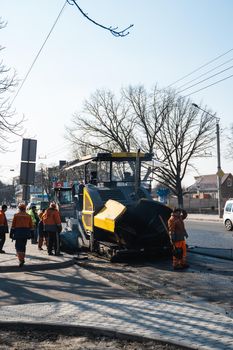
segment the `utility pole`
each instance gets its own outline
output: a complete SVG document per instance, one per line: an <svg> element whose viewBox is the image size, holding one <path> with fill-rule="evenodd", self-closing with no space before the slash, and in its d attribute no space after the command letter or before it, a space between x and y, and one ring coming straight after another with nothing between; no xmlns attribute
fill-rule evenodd
<svg viewBox="0 0 233 350"><path fill-rule="evenodd" d="M222 168L221 170L221 165L220 148L220 139L219 124L219 120L220 119L216 118L216 129L217 147L217 178L218 196L218 210L219 218L223 217L222 216L221 205L221 180L223 173Z"/></svg>
<svg viewBox="0 0 233 350"><path fill-rule="evenodd" d="M197 108L216 119L216 136L217 154L217 182L218 200L218 214L219 218L222 218L222 214L221 205L222 201L221 200L221 179L224 174L221 168L221 162L220 143L220 132L219 121L221 120L214 115L203 109L196 104L193 103L192 105L196 108Z"/></svg>
<svg viewBox="0 0 233 350"><path fill-rule="evenodd" d="M41 166L41 187L42 197L42 201L44 201L44 179L43 166Z"/></svg>

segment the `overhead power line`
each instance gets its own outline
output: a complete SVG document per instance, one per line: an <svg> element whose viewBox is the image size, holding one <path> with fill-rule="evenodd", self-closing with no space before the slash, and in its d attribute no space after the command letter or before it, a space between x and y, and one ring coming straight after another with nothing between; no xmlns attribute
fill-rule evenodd
<svg viewBox="0 0 233 350"><path fill-rule="evenodd" d="M168 88L177 83L181 81L187 77L200 70L210 64L222 57L229 53L229 52L233 51L233 48L229 50L218 56L202 65L189 73L185 75L179 79L172 83L168 86L166 87Z"/></svg>
<svg viewBox="0 0 233 350"><path fill-rule="evenodd" d="M66 151L66 150L68 151L69 142L63 142L62 147L61 145L59 146L51 147L53 148L48 151L50 152L45 152L41 153L45 156L42 158L46 159L49 159L54 157L56 155L60 153L62 152L60 151Z"/></svg>
<svg viewBox="0 0 233 350"><path fill-rule="evenodd" d="M66 0L60 11L48 34L47 35L42 45L34 59L31 65L26 74L19 87L10 104L10 106L13 104L15 100L25 83L32 69L36 62L44 47L49 38L57 23L67 3L67 1Z"/></svg>
<svg viewBox="0 0 233 350"><path fill-rule="evenodd" d="M220 74L221 74L226 71L233 68L233 65L221 71L206 78L196 83L191 85L192 86L189 86L182 90L178 91L178 93L184 92L185 91L191 88L204 82L205 81L206 81Z"/></svg>
<svg viewBox="0 0 233 350"><path fill-rule="evenodd" d="M203 90L209 87L217 84L232 77L233 77L233 73L232 75L226 77L211 84L204 87L200 89L190 93L190 94L183 96L186 97L191 96L191 95Z"/></svg>
<svg viewBox="0 0 233 350"><path fill-rule="evenodd" d="M232 61L233 59L233 58L232 58L228 60L219 65L218 65L204 73L203 73L195 78L191 80L190 80L187 82L178 87L177 89L180 89L193 82L204 76L213 71L217 69L218 68L219 68Z"/></svg>

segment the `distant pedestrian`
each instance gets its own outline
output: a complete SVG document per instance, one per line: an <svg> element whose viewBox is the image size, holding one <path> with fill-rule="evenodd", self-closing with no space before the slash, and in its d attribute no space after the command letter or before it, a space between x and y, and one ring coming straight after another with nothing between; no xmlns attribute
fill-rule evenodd
<svg viewBox="0 0 233 350"><path fill-rule="evenodd" d="M23 266L25 262L25 258L26 250L27 239L30 239L33 232L33 225L31 216L27 213L26 212L26 206L23 202L18 205L19 212L15 214L14 215L11 228L10 236L14 241L15 239L15 246L16 252L19 262L19 267Z"/></svg>
<svg viewBox="0 0 233 350"><path fill-rule="evenodd" d="M6 252L3 249L4 244L6 239L6 235L4 234L8 233L8 224L7 219L5 213L7 210L7 205L3 204L0 211L0 253L2 254Z"/></svg>
<svg viewBox="0 0 233 350"><path fill-rule="evenodd" d="M31 243L33 244L37 244L38 242L38 225L40 220L38 215L36 205L32 204L29 208L28 213L31 217L32 219L34 231L33 229L33 235L31 239Z"/></svg>
<svg viewBox="0 0 233 350"><path fill-rule="evenodd" d="M56 203L52 202L49 207L49 208L45 210L44 215L43 213L42 218L44 226L44 230L47 232L48 236L48 255L60 255L60 242L59 235L62 229L61 219L60 214L57 208Z"/></svg>
<svg viewBox="0 0 233 350"><path fill-rule="evenodd" d="M189 267L186 260L187 256L186 242L185 240L188 236L188 235L185 228L183 220L187 217L187 215L186 211L182 211L182 209L178 208L174 210L173 211L168 221L168 226L170 238L173 245L173 267L175 270L187 268Z"/></svg>
<svg viewBox="0 0 233 350"><path fill-rule="evenodd" d="M38 243L38 248L39 250L43 250L42 246L45 241L46 247L48 247L48 233L45 231L44 226L43 220L42 217L45 211L45 207L39 214L39 219L40 219L38 227L39 236Z"/></svg>

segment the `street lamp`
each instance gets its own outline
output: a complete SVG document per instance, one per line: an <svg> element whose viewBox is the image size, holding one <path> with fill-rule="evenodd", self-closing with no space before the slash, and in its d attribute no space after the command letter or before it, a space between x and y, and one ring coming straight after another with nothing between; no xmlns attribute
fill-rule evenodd
<svg viewBox="0 0 233 350"><path fill-rule="evenodd" d="M217 154L217 180L218 198L218 214L220 219L222 217L221 206L221 178L223 174L223 172L221 168L221 164L220 147L220 134L219 129L220 131L219 124L219 120L221 120L214 115L203 109L196 104L192 103L192 105L196 108L197 108L216 119L216 128Z"/></svg>

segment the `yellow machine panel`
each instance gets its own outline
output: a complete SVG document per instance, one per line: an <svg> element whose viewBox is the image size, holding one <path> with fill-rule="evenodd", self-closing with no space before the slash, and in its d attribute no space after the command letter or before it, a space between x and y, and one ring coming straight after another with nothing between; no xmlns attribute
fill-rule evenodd
<svg viewBox="0 0 233 350"><path fill-rule="evenodd" d="M84 188L83 195L83 205L82 216L82 220L84 227L86 231L92 231L93 233L93 215L94 211L93 204L92 200L89 194L86 189L87 188Z"/></svg>
<svg viewBox="0 0 233 350"><path fill-rule="evenodd" d="M115 224L117 219L126 211L126 207L122 204L114 200L109 199L105 204L104 207L94 218L94 226L103 229L107 231L114 232L115 230Z"/></svg>
<svg viewBox="0 0 233 350"><path fill-rule="evenodd" d="M134 152L120 152L114 153L115 152L111 153L111 155L113 159L116 158L123 158L123 157L131 159L130 158L142 157L142 159L145 155L144 153L138 152L140 153Z"/></svg>

